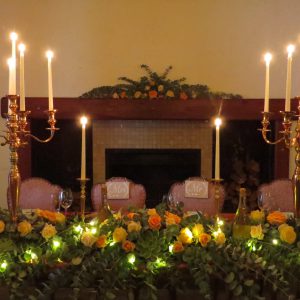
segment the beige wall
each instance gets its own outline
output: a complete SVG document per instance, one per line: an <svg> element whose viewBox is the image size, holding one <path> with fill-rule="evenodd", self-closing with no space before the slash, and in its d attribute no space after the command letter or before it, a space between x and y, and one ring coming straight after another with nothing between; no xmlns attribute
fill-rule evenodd
<svg viewBox="0 0 300 300"><path fill-rule="evenodd" d="M190 83L205 83L215 90L240 93L246 97L263 97L263 85L264 69L261 59L262 53L269 48L276 54L271 70L271 97L284 97L285 59L284 48L288 42L298 42L300 6L299 0L136 0L0 0L0 95L5 95L7 91L7 74L6 59L9 55L10 49L7 38L9 31L16 30L28 47L26 58L26 88L28 96L46 96L47 92L46 63L43 52L50 46L55 51L54 68L54 96L76 96L98 85L116 83L117 77L123 75L135 78L143 74L138 66L144 62L157 71L163 71L166 66L173 65L175 70L171 73L171 78L186 77ZM7 149L2 148L0 159L0 205L5 202L6 176L8 168ZM294 70L300 70L299 50L294 61ZM294 85L292 95L300 94L300 84ZM295 84L300 81L299 72L294 72L293 78Z"/></svg>

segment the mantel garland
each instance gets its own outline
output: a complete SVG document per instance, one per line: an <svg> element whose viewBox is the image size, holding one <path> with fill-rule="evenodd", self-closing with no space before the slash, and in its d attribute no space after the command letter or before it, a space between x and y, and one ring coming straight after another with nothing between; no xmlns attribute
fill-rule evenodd
<svg viewBox="0 0 300 300"><path fill-rule="evenodd" d="M119 291L143 289L143 294L150 296L142 299L156 299L157 288L179 289L193 288L198 290L205 299L211 299L213 292L211 285L212 279L225 283L233 297L240 299L261 299L261 285L269 286L287 296L292 293L293 284L299 287L300 273L300 229L295 219L288 219L280 212L270 213L266 218L262 212L258 211L251 212L250 234L248 238L237 240L233 239L231 233L231 225L218 218L209 218L199 213L185 216L176 211L168 211L164 205L160 205L154 209L133 210L123 215L116 213L103 222L96 218L82 220L76 216L67 219L60 213L38 210L21 216L18 224L11 223L8 212L4 210L0 210L0 285L9 287L12 299L50 299L58 288L67 287L73 289L74 294L72 299L77 299L78 291L85 288L94 288L103 299L113 299Z"/></svg>
<svg viewBox="0 0 300 300"><path fill-rule="evenodd" d="M80 96L80 98L119 99L179 99L183 100L194 99L241 99L242 95L219 92L212 92L208 86L200 84L188 84L184 83L186 79L185 77L175 80L167 79L168 74L172 70L172 66L167 67L161 75L151 70L149 66L142 64L141 68L145 70L148 76L142 76L139 81L138 81L125 77L118 78L126 83L117 84L113 86L100 86L89 91Z"/></svg>

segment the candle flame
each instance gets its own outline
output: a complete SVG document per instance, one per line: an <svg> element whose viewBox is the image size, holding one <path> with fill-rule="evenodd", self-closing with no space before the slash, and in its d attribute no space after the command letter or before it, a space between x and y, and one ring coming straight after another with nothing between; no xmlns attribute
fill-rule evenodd
<svg viewBox="0 0 300 300"><path fill-rule="evenodd" d="M268 52L264 55L264 59L267 65L268 64L269 66L271 59L272 61L272 54Z"/></svg>
<svg viewBox="0 0 300 300"><path fill-rule="evenodd" d="M293 53L295 50L295 46L291 44L287 46L288 57L291 57Z"/></svg>
<svg viewBox="0 0 300 300"><path fill-rule="evenodd" d="M50 61L53 57L54 56L53 51L49 50L47 51L46 52L46 56Z"/></svg>
<svg viewBox="0 0 300 300"><path fill-rule="evenodd" d="M18 45L18 48L22 56L23 53L24 54L26 48L25 44L22 43Z"/></svg>
<svg viewBox="0 0 300 300"><path fill-rule="evenodd" d="M15 32L11 32L10 34L10 38L12 41L16 41L18 38L18 34Z"/></svg>
<svg viewBox="0 0 300 300"><path fill-rule="evenodd" d="M85 128L85 124L86 125L88 121L87 117L83 116L80 118L80 122Z"/></svg>
<svg viewBox="0 0 300 300"><path fill-rule="evenodd" d="M214 123L216 127L221 127L219 126L223 123L222 122L221 118L217 117L214 122Z"/></svg>

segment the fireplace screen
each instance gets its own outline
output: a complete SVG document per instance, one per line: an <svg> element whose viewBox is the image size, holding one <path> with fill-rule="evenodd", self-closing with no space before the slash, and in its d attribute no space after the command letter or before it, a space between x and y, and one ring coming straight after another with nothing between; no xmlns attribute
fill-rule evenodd
<svg viewBox="0 0 300 300"><path fill-rule="evenodd" d="M201 149L105 149L106 175L106 179L113 177L125 177L137 183L141 184L145 187L147 195L146 207L152 207L159 203L164 195L168 193L170 186L177 181L182 181L190 177L201 175Z"/></svg>

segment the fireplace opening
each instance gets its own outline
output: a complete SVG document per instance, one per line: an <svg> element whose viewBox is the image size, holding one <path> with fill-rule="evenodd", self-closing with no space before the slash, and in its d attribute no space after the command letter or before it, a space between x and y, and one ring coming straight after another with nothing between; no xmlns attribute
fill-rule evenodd
<svg viewBox="0 0 300 300"><path fill-rule="evenodd" d="M178 181L182 181L190 177L201 175L201 149L106 149L105 152L106 179L113 177L125 177L137 183L141 184L145 187L147 196L146 205L148 207L153 207L161 202L163 195L167 194L172 184Z"/></svg>

